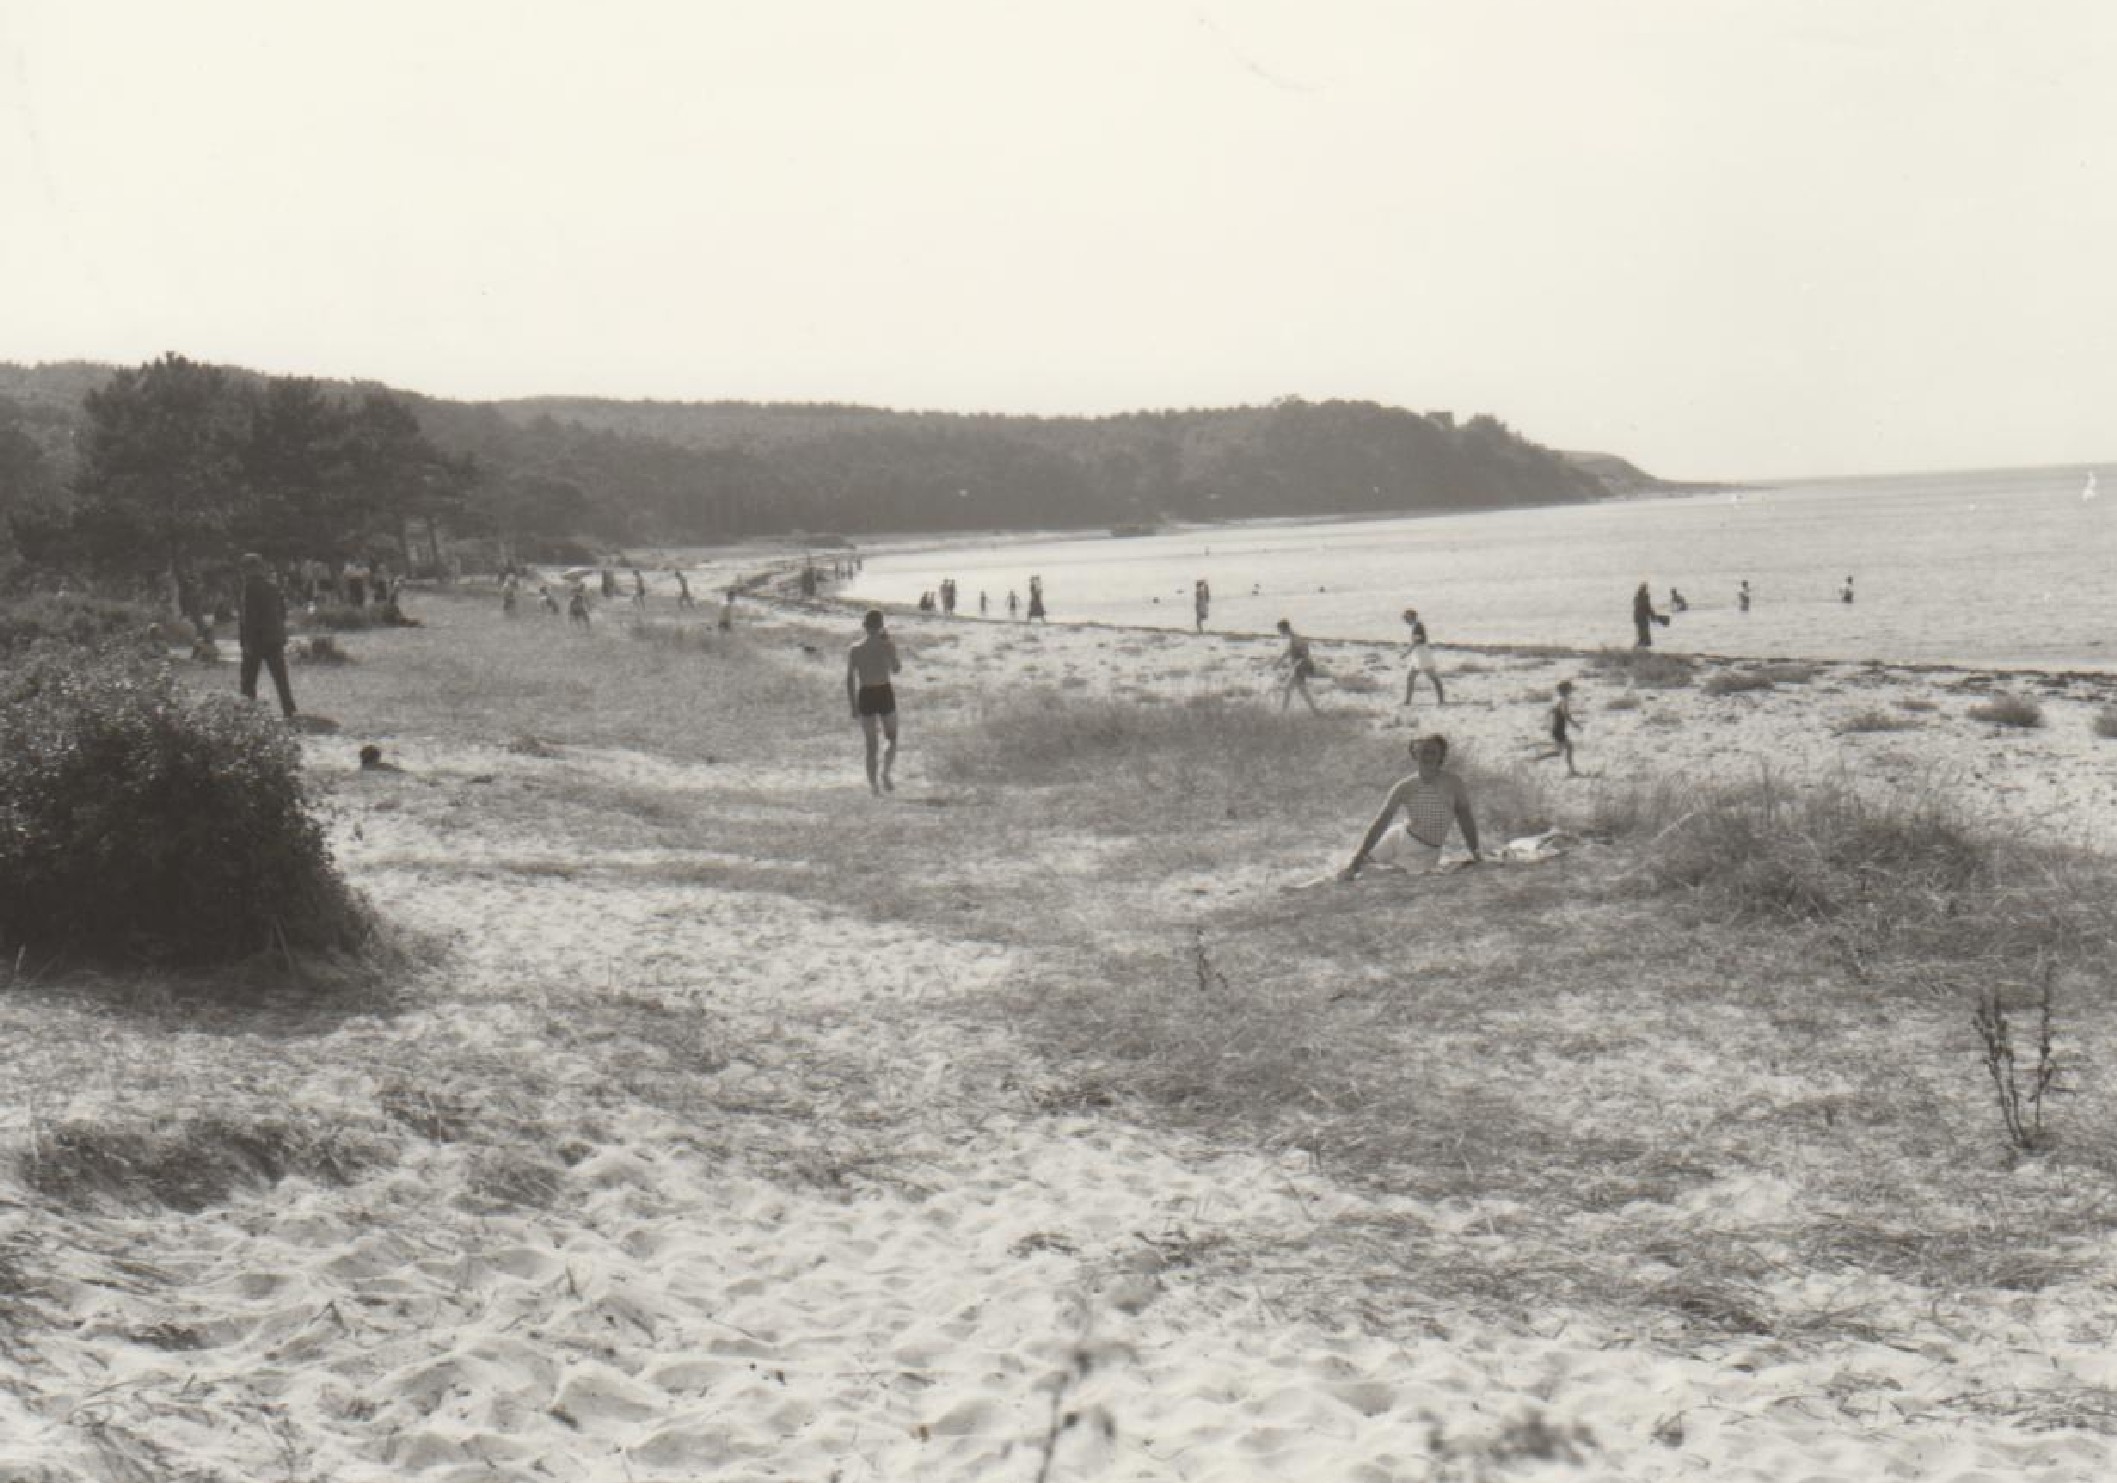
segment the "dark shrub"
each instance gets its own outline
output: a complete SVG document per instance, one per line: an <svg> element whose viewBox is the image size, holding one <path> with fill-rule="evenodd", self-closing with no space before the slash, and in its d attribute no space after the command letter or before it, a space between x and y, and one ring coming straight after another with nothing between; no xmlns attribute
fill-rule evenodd
<svg viewBox="0 0 2117 1483"><path fill-rule="evenodd" d="M198 964L233 961L275 946L328 951L355 947L366 934L365 915L335 870L303 776L297 744L268 708L222 696L200 697L180 690L164 669L141 660L43 649L0 681L0 943L83 958Z"/></svg>

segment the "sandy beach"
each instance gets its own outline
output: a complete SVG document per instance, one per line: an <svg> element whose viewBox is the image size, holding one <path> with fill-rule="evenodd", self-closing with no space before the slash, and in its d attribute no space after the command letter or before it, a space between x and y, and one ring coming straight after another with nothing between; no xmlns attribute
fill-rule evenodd
<svg viewBox="0 0 2117 1483"><path fill-rule="evenodd" d="M746 692L716 688L734 660L711 650L688 671L682 745L635 746L608 689L551 695L548 727L370 728L356 688L425 656L505 641L495 599L415 597L424 629L349 637L356 665L296 677L344 730L306 741L347 877L433 956L392 1009L206 1011L17 980L0 1000L15 1086L0 1114L0 1470L4 1483L128 1480L1168 1479L2093 1480L2117 1463L2117 1262L2106 1238L2051 1237L2039 1279L1935 1284L1879 1262L1809 1260L1790 1213L1843 1152L1771 1118L1840 1093L1776 1062L1735 1010L1594 978L1526 1023L1498 1016L1476 1032L1582 1120L1611 1115L1638 1089L1622 1055L1544 1066L1561 1040L1662 1018L1698 1029L1648 1072L1667 1118L1623 1112L1673 1162L1678 1127L1751 1116L1788 1152L1702 1163L1666 1188L1585 1201L1556 1228L1515 1188L1482 1188L1475 1159L1424 1193L1339 1176L1339 1155L1287 1125L1251 1141L1082 1096L991 1002L1070 967L1065 936L1177 952L1262 911L1301 917L1285 888L1342 863L1415 732L1440 728L1481 768L1524 765L1560 678L1577 684L1581 779L1546 761L1532 774L1556 810L1585 818L1599 789L1756 778L1944 795L1972 816L2052 843L2117 850L2117 742L2097 734L2117 678L1763 661L1709 665L1676 689L1633 684L1589 655L1438 649L1449 703L1403 708L1403 646L1318 643L1324 719L1373 744L1373 787L1306 831L1262 834L1214 867L1125 876L1123 828L1096 818L1014 836L1004 790L976 790L936 762L938 744L1020 697L1271 707L1273 640L891 615L903 654L904 749L892 798L868 798L841 690L847 611L771 597L741 604ZM1935 1104L1998 1204L2110 1187L2099 1162L2002 1161L1963 1015L1949 1007L1926 1034L1961 1066ZM1385 884L1325 889L1329 910L1398 917L1408 962L1437 919L1473 936L1500 891L1592 891L1599 858L1587 851L1445 895ZM283 1130L227 1187L150 1201L156 1137L233 1125ZM1613 1307L1576 1276L1599 1265L1665 1295L1683 1274L1676 1238L1758 1254L1735 1296ZM591 635L535 630L590 686L643 659L614 603ZM83 1130L139 1125L144 1143L85 1193L39 1177ZM819 721L785 743L749 731L753 707L811 698ZM1997 693L2034 699L2043 724L2008 728L1972 714ZM2072 1048L2095 1066L2101 1011L2068 1022ZM351 755L373 738L400 771L361 772ZM1744 1078L1744 1109L1717 1103L1715 1084Z"/></svg>

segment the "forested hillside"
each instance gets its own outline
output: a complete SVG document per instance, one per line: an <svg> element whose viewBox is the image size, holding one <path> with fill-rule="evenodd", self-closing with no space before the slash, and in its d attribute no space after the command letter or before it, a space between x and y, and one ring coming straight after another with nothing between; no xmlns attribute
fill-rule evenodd
<svg viewBox="0 0 2117 1483"><path fill-rule="evenodd" d="M1527 440L1492 416L1425 415L1364 402L1281 400L1267 407L1153 411L1083 419L903 412L842 405L622 402L572 397L471 404L353 383L273 377L168 358L131 371L77 363L0 368L0 549L106 554L126 540L152 540L171 550L232 539L327 555L377 541L437 550L441 537L482 536L520 553L593 544L690 544L795 532L855 535L964 529L1105 528L1194 520L1476 508L1595 499L1612 492L1593 470Z"/></svg>
<svg viewBox="0 0 2117 1483"><path fill-rule="evenodd" d="M1281 400L1270 407L1142 412L1093 419L887 411L849 406L726 403L690 404L554 399L476 405L413 398L422 422L442 446L472 452L486 465L556 476L579 488L602 528L631 536L694 540L791 530L867 532L1107 526L1173 519L1222 519L1555 503L1604 497L1601 481L1487 416L1422 415L1370 403Z"/></svg>

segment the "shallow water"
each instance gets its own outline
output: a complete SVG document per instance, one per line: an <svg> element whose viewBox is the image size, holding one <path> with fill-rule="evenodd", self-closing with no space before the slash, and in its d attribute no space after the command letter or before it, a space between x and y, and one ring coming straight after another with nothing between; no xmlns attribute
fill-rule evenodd
<svg viewBox="0 0 2117 1483"><path fill-rule="evenodd" d="M1655 634L1658 646L1699 653L2117 670L2117 466L2102 466L2091 497L2087 466L1816 482L1680 498L1377 521L1226 526L1148 537L1031 540L872 555L846 596L909 604L950 576L959 583L959 615L976 616L980 589L1003 620L1010 588L1026 600L1029 575L1041 574L1052 619L1190 629L1194 578L1212 586L1210 630L1267 633L1281 616L1315 637L1400 638L1402 609L1418 606L1436 644L1631 645L1631 594L1643 578L1664 612L1674 585L1692 606ZM1734 594L1744 578L1755 596L1751 612L1739 612ZM1837 595L1850 574L1858 600L1848 606Z"/></svg>

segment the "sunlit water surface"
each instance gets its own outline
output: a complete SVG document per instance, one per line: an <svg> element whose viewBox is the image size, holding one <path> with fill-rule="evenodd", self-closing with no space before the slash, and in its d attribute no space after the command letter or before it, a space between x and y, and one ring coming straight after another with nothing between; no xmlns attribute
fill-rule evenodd
<svg viewBox="0 0 2117 1483"><path fill-rule="evenodd" d="M1436 643L1630 645L1630 597L1643 578L1664 610L1673 585L1690 601L1656 644L1699 653L2117 670L2117 467L1864 478L1677 498L1377 521L1227 526L1146 537L1005 541L871 555L846 596L909 604L950 576L959 584L959 615L976 616L981 589L1001 620L1010 589L1026 601L1030 574L1041 574L1051 619L1190 629L1192 582L1204 577L1212 588L1211 630L1266 633L1281 616L1316 637L1401 638L1404 607L1419 608ZM1747 578L1755 598L1749 614L1737 610L1736 589ZM1837 594L1851 575L1857 600L1848 607Z"/></svg>

